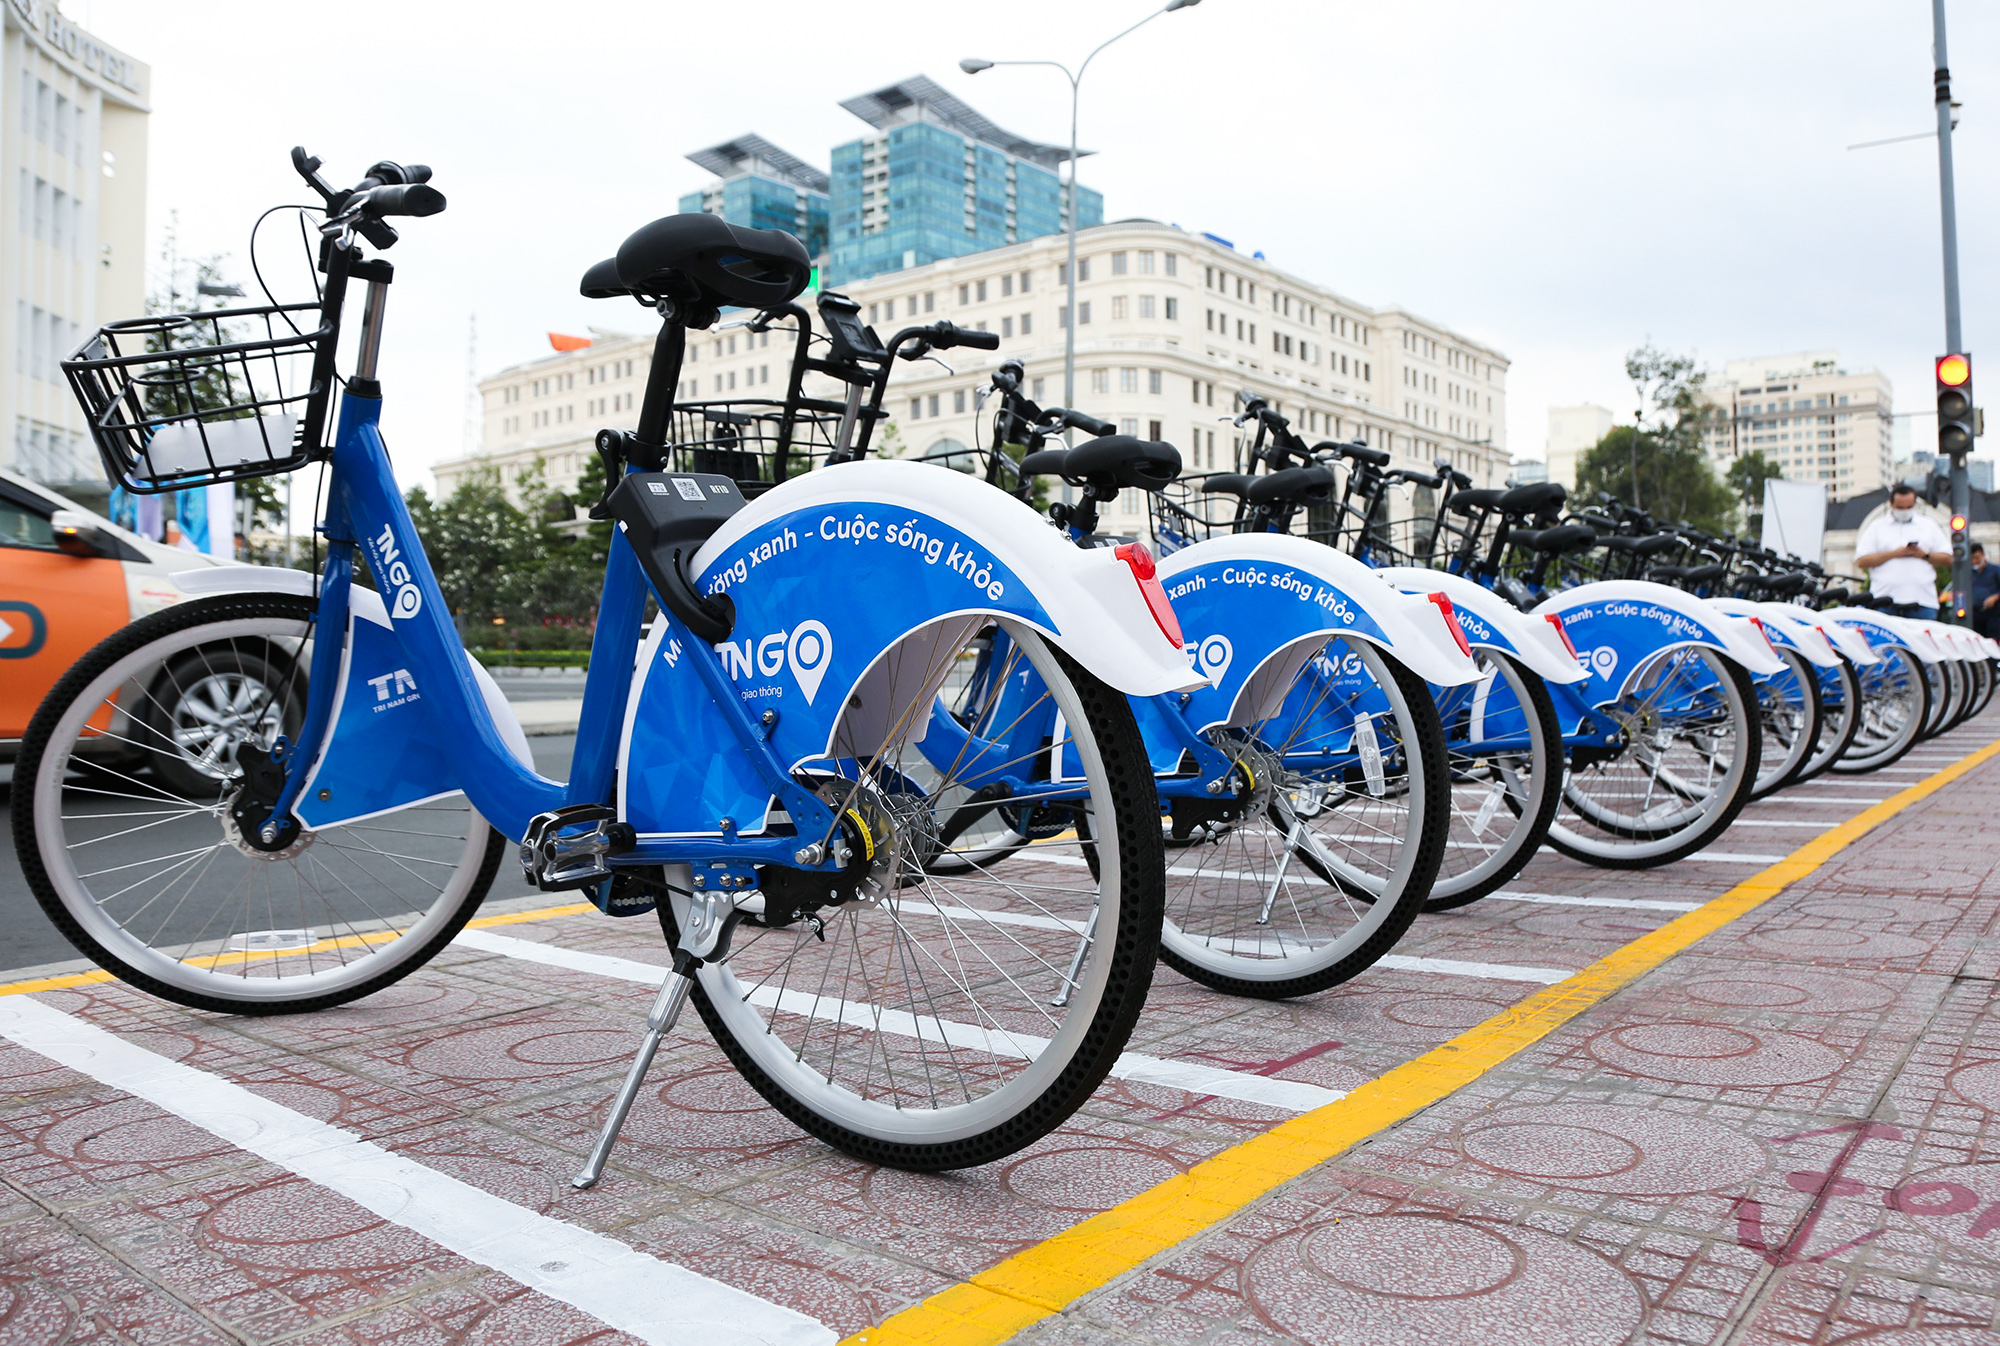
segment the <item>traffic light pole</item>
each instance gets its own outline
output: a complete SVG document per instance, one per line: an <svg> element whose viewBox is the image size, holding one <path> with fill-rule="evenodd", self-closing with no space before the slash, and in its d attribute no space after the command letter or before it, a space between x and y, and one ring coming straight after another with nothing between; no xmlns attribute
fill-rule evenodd
<svg viewBox="0 0 2000 1346"><path fill-rule="evenodd" d="M1934 89L1939 157L1946 336L1945 351L1962 352L1952 145L1952 104L1948 64L1944 0L1932 0L1934 27ZM1952 617L1967 623L1970 585L1970 566L1964 532L1956 529L1953 539ZM1970 487L1966 453L1950 454L1951 511L1954 519L1970 519Z"/></svg>

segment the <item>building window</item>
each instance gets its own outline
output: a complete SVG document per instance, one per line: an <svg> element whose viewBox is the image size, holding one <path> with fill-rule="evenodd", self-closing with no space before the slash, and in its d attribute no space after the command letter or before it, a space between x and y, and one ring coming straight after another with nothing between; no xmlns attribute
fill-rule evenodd
<svg viewBox="0 0 2000 1346"><path fill-rule="evenodd" d="M1120 422L1120 434L1136 437L1138 432L1139 424L1137 418L1122 418Z"/></svg>
<svg viewBox="0 0 2000 1346"><path fill-rule="evenodd" d="M1160 419L1148 420L1148 440L1157 441L1162 438L1163 428Z"/></svg>
<svg viewBox="0 0 2000 1346"><path fill-rule="evenodd" d="M1155 317L1155 297L1150 295L1141 295L1138 300L1139 309L1138 316L1143 319L1149 319Z"/></svg>
<svg viewBox="0 0 2000 1346"><path fill-rule="evenodd" d="M1178 298L1168 297L1165 300L1165 309L1164 316L1169 321L1178 321Z"/></svg>
<svg viewBox="0 0 2000 1346"><path fill-rule="evenodd" d="M1211 308L1205 310L1206 318L1206 326L1207 330L1213 331L1215 327L1215 319L1216 315L1214 310Z"/></svg>
<svg viewBox="0 0 2000 1346"><path fill-rule="evenodd" d="M1138 370L1133 368L1121 368L1120 373L1120 393L1136 393L1138 389Z"/></svg>
<svg viewBox="0 0 2000 1346"><path fill-rule="evenodd" d="M1139 274L1150 275L1155 273L1155 253L1149 250L1143 250L1138 253L1138 264Z"/></svg>
<svg viewBox="0 0 2000 1346"><path fill-rule="evenodd" d="M1093 394L1105 394L1109 392L1109 371L1105 369L1093 369L1091 373L1091 390Z"/></svg>
<svg viewBox="0 0 2000 1346"><path fill-rule="evenodd" d="M1148 370L1148 393L1152 395L1160 395L1163 390L1163 371L1156 369Z"/></svg>
<svg viewBox="0 0 2000 1346"><path fill-rule="evenodd" d="M1032 314L1025 313L1020 315L1019 326L1020 334L1025 337L1032 334Z"/></svg>
<svg viewBox="0 0 2000 1346"><path fill-rule="evenodd" d="M1201 401L1201 382L1198 380L1191 380L1191 400L1194 404L1199 405Z"/></svg>
<svg viewBox="0 0 2000 1346"><path fill-rule="evenodd" d="M1011 338L1013 334L1014 319L1010 315L1002 318L1001 332L1003 339Z"/></svg>
<svg viewBox="0 0 2000 1346"><path fill-rule="evenodd" d="M970 288L969 284L961 284L958 288L958 297L957 301L960 306L967 306L970 302Z"/></svg>
<svg viewBox="0 0 2000 1346"><path fill-rule="evenodd" d="M1112 275L1126 275L1128 270L1127 264L1128 256L1125 251L1114 251L1111 255Z"/></svg>
<svg viewBox="0 0 2000 1346"><path fill-rule="evenodd" d="M1031 398L1039 403L1045 396L1045 378L1037 377L1032 382Z"/></svg>
<svg viewBox="0 0 2000 1346"><path fill-rule="evenodd" d="M1058 313L1058 320L1059 328L1066 329L1069 325L1069 311L1067 306L1059 306Z"/></svg>
<svg viewBox="0 0 2000 1346"><path fill-rule="evenodd" d="M1169 276L1177 276L1177 253L1167 252L1164 254L1165 274Z"/></svg>
<svg viewBox="0 0 2000 1346"><path fill-rule="evenodd" d="M1127 319L1128 313L1127 297L1123 296L1113 296L1111 303L1111 317L1115 320Z"/></svg>
<svg viewBox="0 0 2000 1346"><path fill-rule="evenodd" d="M919 419L922 415L922 401L921 397L913 397L910 402L910 417L913 419Z"/></svg>
<svg viewBox="0 0 2000 1346"><path fill-rule="evenodd" d="M1079 325L1088 325L1092 320L1091 305L1088 301L1078 304L1078 319Z"/></svg>
<svg viewBox="0 0 2000 1346"><path fill-rule="evenodd" d="M939 395L933 394L928 396L927 411L927 415L931 417L936 417L939 413Z"/></svg>
<svg viewBox="0 0 2000 1346"><path fill-rule="evenodd" d="M964 414L966 407L966 395L963 389L953 391L953 406L954 414Z"/></svg>
<svg viewBox="0 0 2000 1346"><path fill-rule="evenodd" d="M1019 274L1019 292L1025 295L1030 292L1030 271L1023 270Z"/></svg>
<svg viewBox="0 0 2000 1346"><path fill-rule="evenodd" d="M976 302L986 302L987 298L987 281L982 279L975 283L975 298Z"/></svg>

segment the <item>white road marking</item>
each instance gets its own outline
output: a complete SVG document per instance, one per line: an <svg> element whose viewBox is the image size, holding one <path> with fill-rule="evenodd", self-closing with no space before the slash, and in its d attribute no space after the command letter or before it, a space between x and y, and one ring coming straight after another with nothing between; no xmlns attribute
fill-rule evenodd
<svg viewBox="0 0 2000 1346"><path fill-rule="evenodd" d="M1807 804L1870 805L1887 801L1888 796L1800 796L1781 792L1776 796L1752 801L1752 805Z"/></svg>
<svg viewBox="0 0 2000 1346"><path fill-rule="evenodd" d="M1826 830L1827 824L1822 821L1800 821L1754 820L1738 818L1730 826L1805 829L1820 831Z"/></svg>
<svg viewBox="0 0 2000 1346"><path fill-rule="evenodd" d="M1718 863L1757 864L1773 864L1787 859L1787 855L1775 854L1743 853L1703 850L1683 858L1688 861Z"/></svg>
<svg viewBox="0 0 2000 1346"><path fill-rule="evenodd" d="M1605 897L1553 895L1505 890L1500 890L1488 895L1488 900L1505 900L1560 905L1571 905L1629 909L1685 912L1697 909L1698 903L1661 900L1629 899Z"/></svg>
<svg viewBox="0 0 2000 1346"><path fill-rule="evenodd" d="M1003 1056L1030 1059L1047 1045L1047 1039L974 1025L955 1023L797 991L787 992L782 1000L774 989L760 988L751 994L752 1003L906 1036L924 1038ZM1304 1112L1344 1097L1344 1092L1309 1084L1128 1052L1121 1055L1109 1073L1116 1078L1255 1103L1294 1112ZM667 970L664 966L493 934L486 930L463 930L454 944L498 955L658 987ZM1075 932L1073 924L1052 918L1013 914L1010 923Z"/></svg>
<svg viewBox="0 0 2000 1346"><path fill-rule="evenodd" d="M660 1346L696 1341L766 1346L832 1346L837 1334L816 1320L566 1222L535 1212L262 1097L226 1079L168 1059L23 994L0 1003L0 1036L96 1081L131 1095L343 1197L466 1258L598 1318L611 1327Z"/></svg>
<svg viewBox="0 0 2000 1346"><path fill-rule="evenodd" d="M1382 957L1374 966L1404 971L1437 973L1485 979L1553 984L1574 976L1574 970L1504 965L1398 955L1391 955Z"/></svg>

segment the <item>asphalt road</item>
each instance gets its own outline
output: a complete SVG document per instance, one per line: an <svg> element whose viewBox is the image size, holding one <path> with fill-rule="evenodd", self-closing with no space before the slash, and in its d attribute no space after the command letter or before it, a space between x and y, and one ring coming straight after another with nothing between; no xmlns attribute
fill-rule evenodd
<svg viewBox="0 0 2000 1346"><path fill-rule="evenodd" d="M32 967L74 959L80 956L48 920L28 888L14 848L11 815L13 801L12 766L0 765L0 799L9 811L4 839L0 839L0 980L9 979L5 970ZM575 739L573 735L530 738L537 770L560 780L567 775ZM488 895L494 898L511 898L531 892L514 864L504 862Z"/></svg>

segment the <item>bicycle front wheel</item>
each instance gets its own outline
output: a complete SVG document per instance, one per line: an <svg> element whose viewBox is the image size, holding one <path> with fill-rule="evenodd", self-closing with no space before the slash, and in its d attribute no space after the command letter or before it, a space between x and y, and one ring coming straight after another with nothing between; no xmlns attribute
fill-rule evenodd
<svg viewBox="0 0 2000 1346"><path fill-rule="evenodd" d="M1862 721L1862 690L1855 666L1843 659L1838 667L1816 670L1821 694L1821 726L1813 751L1794 779L1794 784L1807 782L1829 771L1854 742Z"/></svg>
<svg viewBox="0 0 2000 1346"><path fill-rule="evenodd" d="M1021 756L991 750L994 739L968 738L952 753L938 747L947 732L933 717L940 689L972 637L961 625L927 629L884 657L890 680L908 699L851 731L869 740L806 770L842 822L841 842L866 863L855 884L773 896L771 870L725 954L700 968L692 996L707 1026L746 1080L799 1127L866 1161L922 1171L984 1164L1028 1145L1067 1119L1101 1083L1124 1047L1150 987L1161 918L1161 853L1153 779L1128 702L1023 625L1003 621L1013 698L1005 726ZM1002 855L963 849L940 867L942 800L964 798L966 780L1005 769L1042 802L1036 816L1068 815L1059 831L1039 826ZM661 909L672 939L686 915L686 896Z"/></svg>
<svg viewBox="0 0 2000 1346"><path fill-rule="evenodd" d="M1931 710L1931 685L1919 656L1900 646L1884 646L1877 651L1882 660L1858 670L1860 723L1854 740L1830 768L1835 774L1859 774L1894 764L1918 742Z"/></svg>
<svg viewBox="0 0 2000 1346"><path fill-rule="evenodd" d="M278 852L259 850L241 835L227 809L243 780L238 753L296 732L304 717L312 603L293 595L241 594L195 599L132 623L86 654L53 689L29 724L15 768L14 840L25 877L45 912L78 950L128 983L192 1008L250 1014L301 1012L341 1004L381 989L419 967L451 941L483 898L501 857L503 840L459 794L301 836Z"/></svg>

